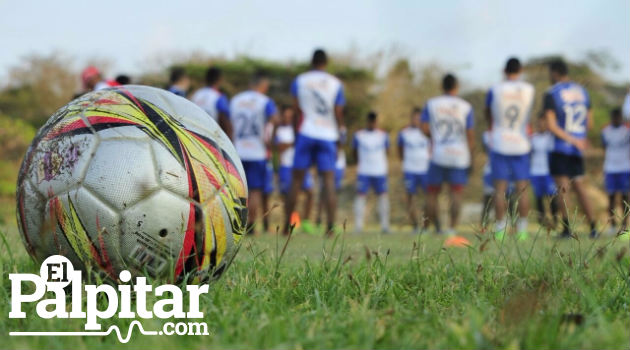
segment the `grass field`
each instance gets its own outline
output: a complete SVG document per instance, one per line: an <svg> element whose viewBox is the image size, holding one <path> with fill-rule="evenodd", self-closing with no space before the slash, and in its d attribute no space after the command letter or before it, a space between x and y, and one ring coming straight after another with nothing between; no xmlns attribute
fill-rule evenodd
<svg viewBox="0 0 630 350"><path fill-rule="evenodd" d="M119 344L115 334L103 337L8 337L8 331L82 331L84 320L42 320L35 316L34 306L24 307L30 318L23 320L8 320L10 289L8 272L36 272L39 268L26 256L15 231L9 228L4 235L11 250L1 254L0 291L5 302L0 304L2 344L0 348L93 349L119 348L123 349L218 348L244 349L259 348L288 349L315 348L319 349L340 348L541 348L628 349L630 345L630 260L627 243L614 239L557 241L540 232L526 242L518 242L510 238L500 242L470 233L466 235L472 244L468 247L443 247L444 238L433 235L414 236L400 232L385 236L374 233L360 236L347 233L334 240L300 234L293 235L282 255L285 238L272 235L246 239L233 265L201 302L210 336L143 336L136 331L128 344ZM153 319L142 322L146 329L161 329L164 320ZM116 323L125 334L130 320L112 320L102 323L106 327Z"/></svg>

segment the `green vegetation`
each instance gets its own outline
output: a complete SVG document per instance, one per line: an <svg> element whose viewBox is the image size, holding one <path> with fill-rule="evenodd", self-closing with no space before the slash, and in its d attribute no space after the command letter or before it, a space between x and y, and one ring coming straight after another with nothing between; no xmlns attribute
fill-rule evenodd
<svg viewBox="0 0 630 350"><path fill-rule="evenodd" d="M272 349L301 348L327 349L332 348L461 348L591 348L626 349L630 345L627 332L630 319L630 281L628 277L630 266L627 244L616 240L580 240L556 241L540 231L535 238L520 244L510 238L501 244L486 236L465 235L471 240L470 248L443 248L443 237L397 234L386 236L371 234L365 236L345 235L335 241L312 236L298 235L292 238L283 254L284 238L273 236L249 238L245 240L234 264L201 302L210 336L143 336L136 331L128 344L119 344L114 334L104 337L5 337L4 348L143 349L195 348ZM31 331L82 331L83 320L44 320L36 318L33 305L24 308L29 316L28 320L8 320L0 324L0 333L5 334L12 330ZM10 287L8 272L35 272L39 269L19 248L12 255L1 255L0 292L8 300ZM166 320L142 320L145 329L158 331ZM103 322L104 327L119 325L125 334L131 320L113 320ZM17 247L19 243L15 233L7 235L10 246ZM0 306L0 313L7 316L9 306L5 303Z"/></svg>

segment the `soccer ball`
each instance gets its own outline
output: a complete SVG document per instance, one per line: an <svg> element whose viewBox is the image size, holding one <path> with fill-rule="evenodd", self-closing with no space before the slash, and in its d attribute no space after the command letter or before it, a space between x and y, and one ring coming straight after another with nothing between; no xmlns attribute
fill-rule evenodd
<svg viewBox="0 0 630 350"><path fill-rule="evenodd" d="M121 270L128 270L135 276L147 276L175 281L204 282L218 278L230 264L237 250L238 243L245 231L247 187L242 165L231 142L211 117L194 104L169 92L156 88L132 85L91 92L71 102L55 113L39 131L26 154L19 173L17 192L17 219L23 241L30 255L40 262L49 256L59 254L68 257L75 267L99 273L116 280Z"/></svg>

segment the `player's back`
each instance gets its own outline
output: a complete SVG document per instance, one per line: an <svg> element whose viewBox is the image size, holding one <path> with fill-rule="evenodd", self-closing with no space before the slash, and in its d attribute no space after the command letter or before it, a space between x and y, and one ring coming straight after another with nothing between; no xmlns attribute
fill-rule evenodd
<svg viewBox="0 0 630 350"><path fill-rule="evenodd" d="M276 128L275 142L285 144L294 144L295 140L295 136L294 129L291 125L281 125ZM292 167L294 158L295 150L293 146L290 146L280 153L279 157L280 161L280 165L283 167Z"/></svg>
<svg viewBox="0 0 630 350"><path fill-rule="evenodd" d="M553 150L554 144L554 137L548 132L541 133L537 132L531 135L531 158L530 175L537 176L549 175L549 167L548 154Z"/></svg>
<svg viewBox="0 0 630 350"><path fill-rule="evenodd" d="M626 124L622 124L616 127L612 125L606 126L602 131L602 140L605 146L605 151L604 172L609 173L617 173L630 171L630 127Z"/></svg>
<svg viewBox="0 0 630 350"><path fill-rule="evenodd" d="M569 81L556 83L547 92L544 103L545 109L552 109L555 113L558 126L575 138L584 139L587 137L588 122L588 112L590 108L590 99L586 90L580 85L574 82ZM555 136L554 151L570 155L581 155L581 151L571 144Z"/></svg>
<svg viewBox="0 0 630 350"><path fill-rule="evenodd" d="M233 126L233 141L238 154L242 160L262 160L266 159L266 149L264 139L264 129L270 115L269 111L270 99L264 94L254 91L246 91L238 94L233 98L230 104L231 118Z"/></svg>
<svg viewBox="0 0 630 350"><path fill-rule="evenodd" d="M467 135L466 130L473 127L473 117L472 106L466 101L456 96L446 95L442 95L428 100L421 118L423 122L429 122L431 135L433 156L432 160L435 164L446 167L461 168L466 168L470 166L470 153L467 140Z"/></svg>
<svg viewBox="0 0 630 350"><path fill-rule="evenodd" d="M529 139L527 135L527 128L534 99L534 89L532 85L526 82L518 80L507 80L493 86L488 93L486 104L490 109L492 117L492 151L505 155L520 155L528 153L530 149Z"/></svg>
<svg viewBox="0 0 630 350"><path fill-rule="evenodd" d="M430 140L419 128L408 126L401 130L399 134L399 146L403 147L403 171L405 172L417 174L426 173L429 167L430 153Z"/></svg>
<svg viewBox="0 0 630 350"><path fill-rule="evenodd" d="M218 113L217 104L222 95L219 91L213 88L209 87L203 87L195 92L191 97L191 101L196 104L204 110L216 121L218 120Z"/></svg>
<svg viewBox="0 0 630 350"><path fill-rule="evenodd" d="M361 129L355 133L353 144L358 154L358 174L372 176L383 176L387 174L387 150L389 146L389 139L388 135L385 131L378 129Z"/></svg>
<svg viewBox="0 0 630 350"><path fill-rule="evenodd" d="M302 122L299 129L299 133L312 138L330 141L335 141L339 138L334 106L343 104L344 99L342 82L337 78L326 72L319 70L312 70L301 74L296 78L291 87L292 94L297 98L300 110L302 114Z"/></svg>

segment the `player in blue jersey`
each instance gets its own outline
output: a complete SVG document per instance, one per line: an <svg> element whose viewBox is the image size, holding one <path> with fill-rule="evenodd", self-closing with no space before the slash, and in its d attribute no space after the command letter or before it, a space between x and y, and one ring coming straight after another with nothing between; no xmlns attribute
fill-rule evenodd
<svg viewBox="0 0 630 350"><path fill-rule="evenodd" d="M257 73L252 80L251 88L234 96L230 104L231 118L233 122L233 142L244 168L249 192L248 201L248 233L253 234L255 221L262 208L263 193L270 182L266 179L270 176L268 169L268 141L265 135L265 128L268 123L277 124L277 115L275 103L266 94L269 87L269 81L265 74Z"/></svg>
<svg viewBox="0 0 630 350"><path fill-rule="evenodd" d="M325 71L328 61L326 53L319 49L314 52L311 63L311 70L299 75L291 84L291 91L294 101L294 105L301 117L295 145L295 155L293 167L293 178L285 206L285 221L284 234L289 234L291 216L295 208L297 196L306 173L311 166L316 165L324 183L327 217L327 226L326 233L331 236L334 231L334 226L337 202L335 187L335 165L337 157L337 143L340 131L345 129L343 122L343 108L345 104L345 97L342 83L339 79Z"/></svg>
<svg viewBox="0 0 630 350"><path fill-rule="evenodd" d="M220 86L222 82L222 71L216 67L210 67L206 72L205 80L206 82L206 86L198 90L192 95L191 100L196 104L207 112L214 121L216 121L226 134L231 138L233 134L232 129L232 125L230 119L229 103L227 98L220 90Z"/></svg>
<svg viewBox="0 0 630 350"><path fill-rule="evenodd" d="M584 87L570 80L568 74L568 66L561 60L556 60L549 65L550 77L553 84L545 94L543 105L548 129L554 136L554 147L549 156L549 170L557 185L563 227L560 237L564 238L571 237L574 233L569 225L568 212L569 197L568 190L572 188L575 192L584 213L590 225L590 237L594 239L597 235L593 213L587 195L583 177L584 173L583 151L587 148L587 133L592 124L592 115L590 99L588 94Z"/></svg>

